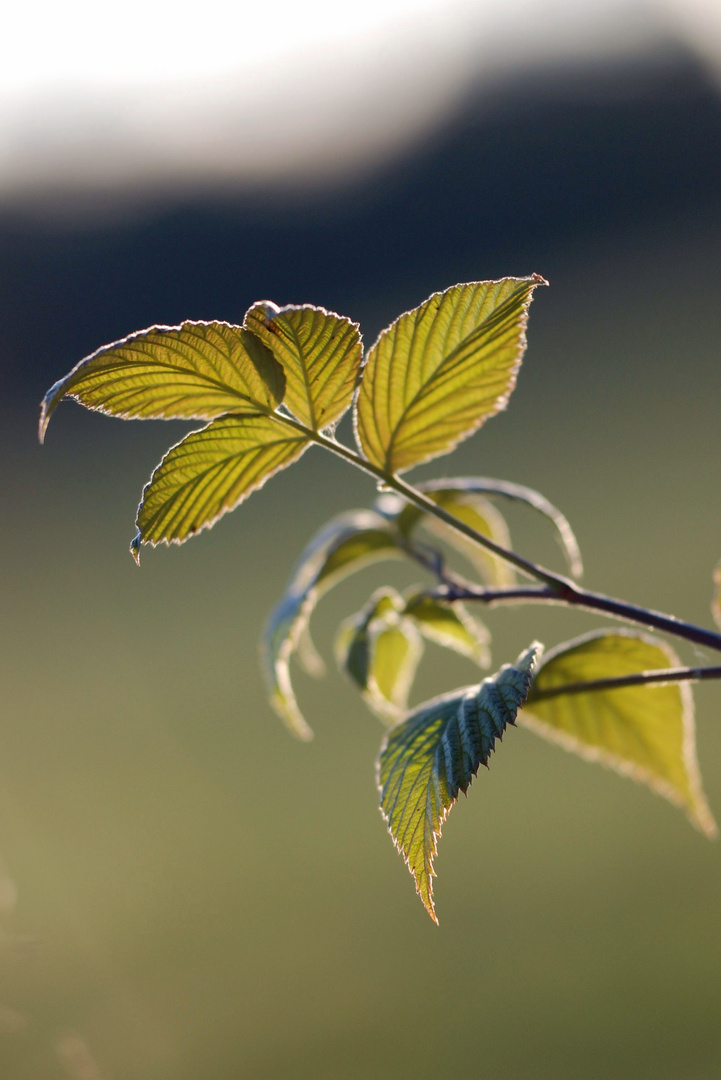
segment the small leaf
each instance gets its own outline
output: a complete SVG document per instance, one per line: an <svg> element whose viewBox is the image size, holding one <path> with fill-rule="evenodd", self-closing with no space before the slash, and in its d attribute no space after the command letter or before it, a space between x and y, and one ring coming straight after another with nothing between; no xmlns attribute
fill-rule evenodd
<svg viewBox="0 0 721 1080"><path fill-rule="evenodd" d="M481 764L487 764L497 738L501 739L506 726L514 723L516 715L528 692L535 664L543 648L535 643L512 665L504 665L496 675L486 679L479 685L447 694L421 705L387 735L382 746L378 764L378 782L381 795L381 811L396 845L415 879L417 892L431 917L437 922L432 895L433 863L442 826L460 791L466 791Z"/></svg>
<svg viewBox="0 0 721 1080"><path fill-rule="evenodd" d="M715 587L715 592L712 604L712 614L717 625L721 628L721 560L716 566L713 575L713 579Z"/></svg>
<svg viewBox="0 0 721 1080"><path fill-rule="evenodd" d="M484 515L484 508L490 505L486 500L476 503L472 501L475 496L491 495L527 505L548 519L553 525L571 574L576 578L581 577L583 570L580 552L575 536L566 517L540 493L522 485L485 477L460 477L421 483L417 487L449 512L462 517L467 523L504 546L511 547L505 522L494 508L497 517L492 519ZM394 494L383 494L377 501L376 508L397 520L400 531L408 536L421 520L439 533L452 543L473 562L478 556L471 557L472 543L439 522L434 521L419 508ZM479 562L477 566L483 577L491 583L502 586L508 583L504 580L494 579L491 574L512 575L512 568L499 559L485 551L486 562ZM475 507L483 520L473 521L469 511L462 508Z"/></svg>
<svg viewBox="0 0 721 1080"><path fill-rule="evenodd" d="M424 304L404 314L382 333L369 353L358 396L355 421L357 443L370 461L389 475L400 472L445 453L472 434L488 418L504 408L513 389L525 346L525 329L528 308L534 288L545 283L539 275L528 278L462 284L432 295Z"/></svg>
<svg viewBox="0 0 721 1080"><path fill-rule="evenodd" d="M126 419L210 419L229 412L270 411L283 400L285 384L283 369L267 348L247 330L221 322L188 322L176 327L155 326L102 348L80 362L48 391L41 405L40 438L42 442L52 412L63 397L69 395L91 409Z"/></svg>
<svg viewBox="0 0 721 1080"><path fill-rule="evenodd" d="M134 542L135 551L139 542L153 544L183 541L200 530L211 526L220 516L233 509L277 472L295 462L311 443L272 416L251 415L247 416L226 416L191 434L170 449L154 472L144 490L137 516L138 536Z"/></svg>
<svg viewBox="0 0 721 1080"><path fill-rule="evenodd" d="M261 649L263 666L272 706L294 734L306 739L313 736L298 708L290 679L289 664L307 632L309 619L320 597L346 576L380 559L404 557L396 532L388 521L374 511L353 511L334 517L307 545L296 566L285 594L272 612L265 629Z"/></svg>
<svg viewBox="0 0 721 1080"><path fill-rule="evenodd" d="M346 318L312 305L278 307L268 300L253 305L246 314L244 323L273 353L284 369L287 385L284 403L297 419L315 431L321 430L338 420L350 405L357 382L362 355L361 339L358 325Z"/></svg>
<svg viewBox="0 0 721 1080"><path fill-rule="evenodd" d="M537 674L519 723L589 760L600 762L642 783L684 809L692 822L709 837L715 834L716 828L703 793L696 755L693 700L689 683L667 683L570 693L544 698L543 693L564 686L678 666L678 657L666 643L629 631L591 633L551 650Z"/></svg>
<svg viewBox="0 0 721 1080"><path fill-rule="evenodd" d="M382 718L395 721L405 712L409 692L422 653L423 645L415 621L404 617L404 600L394 589L382 588L375 592L363 610L342 623L336 641L336 657L340 667L346 670L360 688L367 703Z"/></svg>
<svg viewBox="0 0 721 1080"><path fill-rule="evenodd" d="M488 643L489 635L487 629L476 621L462 604L456 602L450 603L434 598L419 590L414 590L406 596L404 614L412 618L423 636L436 643L459 653L483 667L487 667L489 663Z"/></svg>

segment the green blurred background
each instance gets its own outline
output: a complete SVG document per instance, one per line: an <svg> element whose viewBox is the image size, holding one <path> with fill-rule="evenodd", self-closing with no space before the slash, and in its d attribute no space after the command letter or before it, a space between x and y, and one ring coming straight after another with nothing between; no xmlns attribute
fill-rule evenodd
<svg viewBox="0 0 721 1080"><path fill-rule="evenodd" d="M6 215L0 220L3 354L0 663L0 1077L4 1080L311 1080L424 1080L452 1073L501 1079L715 1080L721 1069L721 854L666 803L628 782L514 729L446 824L437 862L439 929L429 922L378 812L373 770L382 730L334 669L322 683L296 675L298 698L317 735L309 746L293 741L267 706L257 663L257 638L302 546L329 515L373 500L372 482L314 450L221 524L183 547L145 552L139 572L127 553L137 498L152 466L188 426L115 422L64 404L41 450L35 442L37 402L47 386L92 348L148 324L190 317L238 320L251 301L316 302L361 319L367 342L398 312L454 281L539 272L551 280L531 307L528 354L510 407L452 456L413 474L417 479L472 472L536 486L566 512L581 542L588 586L708 625L712 567L721 555L719 421L721 302L721 98L689 56L672 52L624 82L617 67L547 74L543 90L520 81L483 108L473 92L429 142L356 186L297 198L198 200L91 227ZM518 608L487 613L497 667L537 637L549 646L605 621L579 614ZM324 600L315 620L317 644L330 657L334 626L384 580L409 585L414 575L393 563L368 570ZM709 802L721 816L721 731L718 686L696 689L699 751ZM473 667L429 649L415 700L475 679ZM560 556L543 525L518 512L509 517L516 548L560 568ZM685 663L705 659L700 651L680 649Z"/></svg>

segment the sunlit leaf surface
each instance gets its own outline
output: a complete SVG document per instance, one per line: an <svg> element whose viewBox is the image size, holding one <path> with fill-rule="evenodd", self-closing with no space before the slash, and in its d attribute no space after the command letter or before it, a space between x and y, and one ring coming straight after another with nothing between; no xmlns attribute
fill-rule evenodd
<svg viewBox="0 0 721 1080"><path fill-rule="evenodd" d="M246 314L244 323L273 353L280 362L286 375L287 387L284 403L299 421L317 431L335 422L349 407L356 386L362 353L361 340L358 325L346 318L312 305L278 307L270 302L262 301L253 305Z"/></svg>
<svg viewBox="0 0 721 1080"><path fill-rule="evenodd" d="M409 692L423 649L421 637L415 620L404 617L405 600L392 588L381 588L375 592L366 606L357 614L344 621L339 630L336 641L336 659L360 688L367 703L382 718L395 721L405 712Z"/></svg>
<svg viewBox="0 0 721 1080"><path fill-rule="evenodd" d="M381 794L381 810L395 843L414 877L417 890L429 914L437 922L432 895L433 863L442 826L460 791L465 792L481 764L485 764L508 724L512 724L528 692L535 664L543 648L535 642L513 665L506 665L494 676L475 686L448 694L421 705L387 735L382 746L378 764L378 781Z"/></svg>
<svg viewBox="0 0 721 1080"><path fill-rule="evenodd" d="M282 367L267 348L247 330L221 322L187 322L177 327L152 327L100 349L82 361L48 391L41 408L40 435L41 441L52 413L63 396L70 395L87 407L115 416L128 419L173 418L210 419L229 412L270 411L283 400L285 383Z"/></svg>
<svg viewBox="0 0 721 1080"><path fill-rule="evenodd" d="M629 631L592 633L550 651L538 672L526 706L519 716L519 723L591 761L598 761L646 785L685 810L691 821L707 835L715 835L716 828L702 790L696 754L693 703L690 685L684 682L596 690L543 698L543 693L563 686L678 666L678 657L667 644Z"/></svg>
<svg viewBox="0 0 721 1080"><path fill-rule="evenodd" d="M311 443L272 416L252 415L248 416L226 416L191 434L169 450L145 487L137 516L138 536L134 542L135 551L139 543L181 542L202 529L210 526L222 515L235 507L276 473L298 459Z"/></svg>
<svg viewBox="0 0 721 1080"><path fill-rule="evenodd" d="M406 595L404 613L408 617L412 618L423 636L470 659L481 666L487 667L489 662L488 644L489 636L487 629L473 618L461 603L447 603L429 596L420 590Z"/></svg>
<svg viewBox="0 0 721 1080"><path fill-rule="evenodd" d="M513 388L525 346L525 329L532 292L544 279L536 276L527 279L507 278L499 281L462 284L431 296L425 303L401 316L383 332L369 352L356 408L356 435L360 447L370 461L388 473L397 473L447 452L505 406Z"/></svg>
<svg viewBox="0 0 721 1080"><path fill-rule="evenodd" d="M489 495L524 504L538 512L552 523L564 554L569 571L576 579L582 575L583 567L578 543L566 517L540 493L531 488L510 482L484 477L458 477L444 480L432 480L417 485L419 489L449 512L505 547L511 546L506 522L495 506L483 497ZM500 586L512 585L514 578L513 569L502 560L492 555L397 495L387 493L380 496L375 505L380 511L397 520L398 527L404 535L410 535L421 521L437 534L455 546L476 568L484 581Z"/></svg>
<svg viewBox="0 0 721 1080"><path fill-rule="evenodd" d="M397 534L388 520L373 511L363 510L342 514L331 520L308 544L297 563L286 592L271 614L264 632L262 646L263 665L272 706L294 734L306 739L310 738L312 733L299 710L290 679L289 662L294 653L302 647L308 655L307 627L312 612L322 594L346 576L379 559L404 557L397 543ZM318 667L311 662L310 667Z"/></svg>

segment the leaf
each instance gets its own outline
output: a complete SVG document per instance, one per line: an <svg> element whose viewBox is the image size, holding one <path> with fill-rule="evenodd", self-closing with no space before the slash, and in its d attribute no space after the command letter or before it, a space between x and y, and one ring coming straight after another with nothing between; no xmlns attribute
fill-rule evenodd
<svg viewBox="0 0 721 1080"><path fill-rule="evenodd" d="M488 642L489 636L487 629L476 621L460 602L449 603L436 599L419 590L414 590L406 595L404 614L412 618L423 636L432 641L465 656L484 668L489 664Z"/></svg>
<svg viewBox="0 0 721 1080"><path fill-rule="evenodd" d="M716 566L713 575L713 579L715 587L715 592L712 604L712 614L717 625L721 628L721 560Z"/></svg>
<svg viewBox="0 0 721 1080"><path fill-rule="evenodd" d="M378 783L381 794L381 811L396 845L414 877L417 891L431 918L437 923L432 893L433 863L442 826L460 791L466 792L480 765L487 763L497 739L501 739L506 726L514 723L516 715L528 692L535 664L543 648L535 643L512 665L504 665L497 674L474 686L447 694L421 705L387 735L383 743L378 763Z"/></svg>
<svg viewBox="0 0 721 1080"><path fill-rule="evenodd" d="M284 369L287 385L284 403L297 419L315 431L321 430L338 420L350 405L356 387L362 356L362 347L358 325L346 318L312 305L278 307L269 301L262 301L253 305L246 314L244 323L273 353Z"/></svg>
<svg viewBox="0 0 721 1080"><path fill-rule="evenodd" d="M447 452L473 433L488 418L505 407L514 385L524 350L527 312L534 288L545 281L538 275L528 278L462 284L433 295L420 306L404 314L382 333L369 352L358 396L355 419L356 439L369 461L389 474L398 473Z"/></svg>
<svg viewBox="0 0 721 1080"><path fill-rule="evenodd" d="M427 481L416 486L447 510L504 546L510 547L506 523L494 506L495 518L489 516L486 509L490 504L485 500L474 502L476 497L487 495L496 496L527 505L548 519L553 525L571 574L576 578L581 577L583 570L580 552L575 536L566 517L540 493L522 485L485 477L460 477L448 479ZM477 568L489 583L504 586L513 582L513 570L506 563L487 552L483 552L470 542L398 495L385 493L376 501L376 509L396 519L402 535L410 535L420 521L428 524L473 562L478 559ZM474 508L481 518L474 523L470 510L464 507ZM479 553L471 558L471 548Z"/></svg>
<svg viewBox="0 0 721 1080"><path fill-rule="evenodd" d="M310 617L320 597L346 576L380 559L404 556L398 545L396 532L390 523L378 513L363 510L341 514L333 519L314 537L301 554L284 596L272 612L265 629L261 649L262 659L271 705L293 733L304 739L312 738L312 732L300 713L291 684L289 668L290 659L304 642Z"/></svg>
<svg viewBox="0 0 721 1080"><path fill-rule="evenodd" d="M233 509L277 472L295 462L309 446L311 442L271 416L251 415L247 416L226 416L189 435L169 450L153 473L143 492L137 516L138 533L131 548L136 557L140 543L182 542L200 530L211 526L220 516Z"/></svg>
<svg viewBox="0 0 721 1080"><path fill-rule="evenodd" d="M709 837L717 830L703 793L696 755L693 700L689 683L670 683L579 692L544 698L541 694L563 686L678 666L678 657L666 643L627 630L586 634L549 652L537 673L532 692L518 721L538 734L591 761L597 761L646 785L685 810L691 821Z"/></svg>
<svg viewBox="0 0 721 1080"><path fill-rule="evenodd" d="M336 641L336 657L340 667L346 670L360 688L366 701L378 716L395 721L405 712L409 692L422 652L423 644L415 621L404 617L405 600L392 588L381 588L375 592L362 610L342 623Z"/></svg>
<svg viewBox="0 0 721 1080"><path fill-rule="evenodd" d="M64 396L69 395L89 408L124 419L210 419L229 412L270 411L283 400L285 379L282 368L269 350L253 335L243 328L222 322L187 322L177 327L155 326L102 348L80 362L48 391L41 405L40 438L42 443L51 414Z"/></svg>

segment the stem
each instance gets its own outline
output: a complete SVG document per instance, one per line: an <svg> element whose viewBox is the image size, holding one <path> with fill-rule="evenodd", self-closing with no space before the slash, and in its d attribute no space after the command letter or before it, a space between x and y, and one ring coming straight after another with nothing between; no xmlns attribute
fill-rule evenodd
<svg viewBox="0 0 721 1080"><path fill-rule="evenodd" d="M386 487L395 491L408 501L528 575L544 583L545 588L533 587L499 590L470 587L453 575L435 571L445 587L443 598L450 600L476 600L494 603L527 601L561 604L593 611L628 622L661 631L711 649L721 652L721 635L670 616L582 588L566 577L555 573L484 536L449 513L421 492L396 476L388 473L334 439L308 428L290 416L275 413L276 417L314 442L373 476Z"/></svg>
<svg viewBox="0 0 721 1080"><path fill-rule="evenodd" d="M658 630L716 651L721 651L721 634L689 623L672 616L625 602L599 593L594 593L569 582L563 592L548 588L533 587L509 589L489 589L481 587L459 588L453 584L443 585L442 598L449 600L467 601L476 600L492 605L525 601L558 604L593 611L634 624Z"/></svg>
<svg viewBox="0 0 721 1080"><path fill-rule="evenodd" d="M546 689L535 690L529 695L528 704L563 695L576 694L594 691L663 683L687 681L700 681L721 678L721 666L696 668L686 667L641 672L625 676L593 680L562 685Z"/></svg>
<svg viewBox="0 0 721 1080"><path fill-rule="evenodd" d="M542 581L552 588L562 590L571 584L569 580L504 547L453 516L420 491L393 474L388 473L334 439L306 427L292 418L283 415L277 417L285 423L306 435L309 439L371 475L385 487L393 490L425 512L434 516L456 531L473 541L528 575Z"/></svg>

